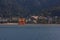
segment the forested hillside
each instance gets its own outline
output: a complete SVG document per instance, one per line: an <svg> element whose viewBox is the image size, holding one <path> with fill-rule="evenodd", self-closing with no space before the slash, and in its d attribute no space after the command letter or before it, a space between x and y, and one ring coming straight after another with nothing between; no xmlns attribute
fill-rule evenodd
<svg viewBox="0 0 60 40"><path fill-rule="evenodd" d="M41 13L41 11L47 9L52 8L53 6L53 8L58 6L59 7L58 10L60 7L60 0L0 0L0 16L4 17L17 16L22 16L20 15L25 16L32 14L30 15L36 14L37 15ZM52 9L50 9L50 10L51 10Z"/></svg>

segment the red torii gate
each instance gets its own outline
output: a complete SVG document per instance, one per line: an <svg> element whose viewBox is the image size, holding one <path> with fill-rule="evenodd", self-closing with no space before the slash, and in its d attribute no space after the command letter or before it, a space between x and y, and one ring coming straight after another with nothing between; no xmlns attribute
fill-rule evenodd
<svg viewBox="0 0 60 40"><path fill-rule="evenodd" d="M19 18L19 25L24 25L25 23L25 18Z"/></svg>

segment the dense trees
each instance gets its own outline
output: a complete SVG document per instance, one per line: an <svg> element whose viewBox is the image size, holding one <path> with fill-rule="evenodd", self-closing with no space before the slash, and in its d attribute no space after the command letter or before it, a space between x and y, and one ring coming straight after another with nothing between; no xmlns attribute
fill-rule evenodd
<svg viewBox="0 0 60 40"><path fill-rule="evenodd" d="M52 8L51 9L48 9L48 8L52 7L52 5L55 6L58 5L59 6L58 4L55 5L56 2L54 4L52 0L52 4L51 4L51 2L50 2L46 0L46 1L45 0L0 0L0 16L2 16L2 17L10 17L10 16L20 16L22 15L26 17L27 15L34 15L35 14L35 15L39 15L40 13L48 13L47 10L44 9L48 9L48 10L51 10ZM44 10L44 11L41 11L41 10ZM55 0L56 1L56 0ZM49 3L48 2L49 2ZM48 3L48 4L47 3ZM59 8L58 9L59 9Z"/></svg>

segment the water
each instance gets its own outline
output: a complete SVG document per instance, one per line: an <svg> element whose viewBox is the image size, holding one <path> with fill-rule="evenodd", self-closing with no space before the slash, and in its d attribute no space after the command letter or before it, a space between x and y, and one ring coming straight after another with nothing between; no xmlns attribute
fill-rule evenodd
<svg viewBox="0 0 60 40"><path fill-rule="evenodd" d="M0 40L60 40L60 27L56 27L50 26L52 27L47 26L49 27L45 26L43 27L39 26L35 27L31 26L27 25L29 26L24 26L22 27L17 25L13 26L8 26L4 25L6 26L0 26Z"/></svg>

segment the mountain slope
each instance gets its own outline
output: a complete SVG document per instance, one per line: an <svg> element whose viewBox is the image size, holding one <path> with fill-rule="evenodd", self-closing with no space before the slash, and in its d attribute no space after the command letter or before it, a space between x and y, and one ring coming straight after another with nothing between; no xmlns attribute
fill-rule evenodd
<svg viewBox="0 0 60 40"><path fill-rule="evenodd" d="M30 14L38 14L36 13L40 14L41 9L47 8L45 9L56 6L60 6L60 0L0 0L0 16L4 15L2 16L6 17L4 16L8 17L9 15L12 16L20 16L21 15L26 16Z"/></svg>

